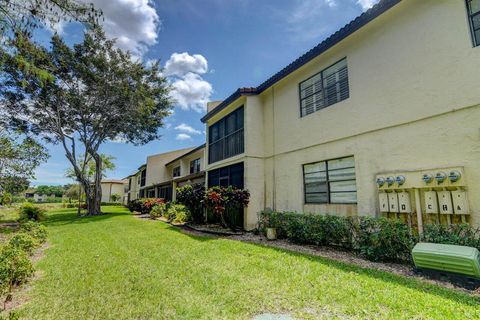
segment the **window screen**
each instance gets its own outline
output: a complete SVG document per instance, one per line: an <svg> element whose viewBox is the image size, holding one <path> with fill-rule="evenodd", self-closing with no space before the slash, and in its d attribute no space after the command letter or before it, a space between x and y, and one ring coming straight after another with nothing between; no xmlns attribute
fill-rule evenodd
<svg viewBox="0 0 480 320"><path fill-rule="evenodd" d="M236 155L244 152L244 108L240 107L211 126L209 128L209 163L213 163Z"/></svg>
<svg viewBox="0 0 480 320"><path fill-rule="evenodd" d="M302 117L348 98L349 96L348 71L346 58L342 59L342 60L327 68L310 78L300 83L300 97L301 115Z"/></svg>
<svg viewBox="0 0 480 320"><path fill-rule="evenodd" d="M305 203L335 203L339 204L346 203L357 203L355 166L354 157L343 158L330 160L309 164L303 165L304 177L304 181Z"/></svg>
<svg viewBox="0 0 480 320"><path fill-rule="evenodd" d="M480 45L480 0L467 0L467 4L468 12L470 20L470 24L474 45L476 46Z"/></svg>

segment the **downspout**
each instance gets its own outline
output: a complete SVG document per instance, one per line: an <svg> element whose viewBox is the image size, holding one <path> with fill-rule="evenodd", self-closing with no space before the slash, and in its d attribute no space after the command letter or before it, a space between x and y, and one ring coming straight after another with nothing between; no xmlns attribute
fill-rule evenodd
<svg viewBox="0 0 480 320"><path fill-rule="evenodd" d="M275 134L275 129L276 125L275 120L275 99L274 86L272 86L272 116L273 120L272 129L272 146L273 158L272 156L273 162L273 188L272 186L273 197L272 195L273 205L272 210L276 212L276 156L275 139L276 135Z"/></svg>

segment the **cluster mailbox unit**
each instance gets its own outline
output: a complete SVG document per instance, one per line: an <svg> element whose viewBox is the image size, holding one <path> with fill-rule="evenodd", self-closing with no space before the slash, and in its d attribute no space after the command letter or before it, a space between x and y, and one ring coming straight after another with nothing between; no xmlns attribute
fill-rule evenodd
<svg viewBox="0 0 480 320"><path fill-rule="evenodd" d="M379 192L378 196L380 212L385 213L392 213L398 216L401 214L410 214L416 212L419 232L423 232L423 212L428 220L433 216L437 222L441 221L441 215L446 215L446 222L450 224L452 221L452 215L456 217L463 222L466 222L466 216L469 212L466 181L463 167L446 168L414 171L398 172L389 172L376 175L376 181Z"/></svg>

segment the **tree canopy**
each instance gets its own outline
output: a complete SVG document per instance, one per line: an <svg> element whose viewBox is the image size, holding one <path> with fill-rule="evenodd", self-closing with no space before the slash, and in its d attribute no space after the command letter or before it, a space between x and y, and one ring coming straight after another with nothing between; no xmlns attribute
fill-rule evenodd
<svg viewBox="0 0 480 320"><path fill-rule="evenodd" d="M48 158L45 148L33 139L29 137L20 138L18 135L8 135L4 132L0 134L0 194L4 192L15 193L22 191L27 188L29 184L29 180L34 178L34 172L37 167Z"/></svg>
<svg viewBox="0 0 480 320"><path fill-rule="evenodd" d="M107 39L103 31L97 27L86 31L83 42L70 47L56 34L52 39L50 49L44 48L24 39L18 45L18 53L39 68L46 70L51 77L40 79L28 72L28 68L18 68L18 61L13 57L7 57L0 79L0 98L5 112L1 115L6 123L18 129L35 133L50 142L62 145L78 180L82 185L86 193L88 214L100 214L102 161L99 151L101 145L107 141L120 139L125 142L135 144L144 144L160 137L158 129L163 126L163 119L170 114L172 104L169 95L169 87L166 79L162 76L158 61L148 66L133 60L130 54L115 47L115 41ZM93 184L85 173L85 167L89 156L94 160L96 167ZM85 156L83 162L79 156L81 151Z"/></svg>

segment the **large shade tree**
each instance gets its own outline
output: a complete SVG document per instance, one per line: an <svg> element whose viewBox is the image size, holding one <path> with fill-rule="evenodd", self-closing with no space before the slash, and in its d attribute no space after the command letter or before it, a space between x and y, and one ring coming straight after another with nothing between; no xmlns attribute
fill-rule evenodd
<svg viewBox="0 0 480 320"><path fill-rule="evenodd" d="M169 115L171 107L168 83L162 75L158 61L147 66L142 63L134 60L129 53L116 48L114 40L107 39L100 28L93 28L85 32L84 41L69 48L59 36L52 37L51 48L46 49L25 41L18 46L19 53L37 66L52 75L45 80L32 75L25 68L17 68L17 61L7 58L0 79L0 97L6 111L3 115L4 120L18 129L36 133L49 142L62 145L67 158L71 164L77 179L85 191L88 215L100 214L101 195L102 161L99 149L106 141L119 139L125 142L136 144L144 144L159 137L158 129L163 126L163 119ZM95 163L95 175L92 182L79 164L81 153L90 156Z"/></svg>

